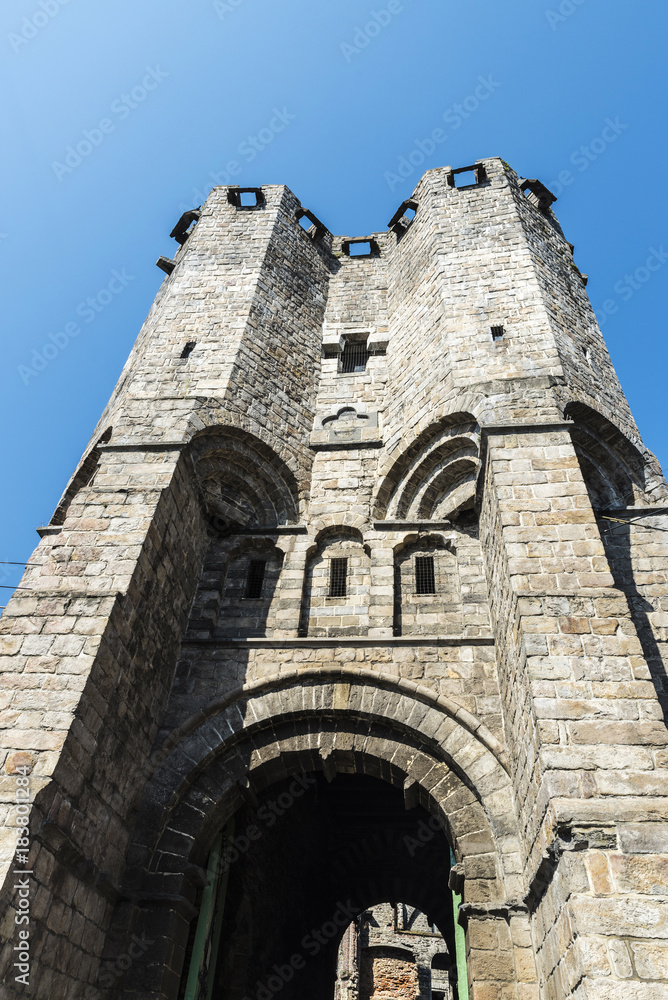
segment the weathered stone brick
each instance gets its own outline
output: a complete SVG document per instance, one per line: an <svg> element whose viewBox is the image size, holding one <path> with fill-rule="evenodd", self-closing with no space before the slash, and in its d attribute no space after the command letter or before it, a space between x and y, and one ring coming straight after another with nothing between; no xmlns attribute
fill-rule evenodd
<svg viewBox="0 0 668 1000"><path fill-rule="evenodd" d="M415 216L371 236L369 257L350 256L349 239L299 225L300 202L284 187L264 186L257 205L245 208L236 189L215 187L188 231L116 388L21 585L0 621L3 793L8 805L24 760L32 769L37 921L42 935L34 969L40 996L93 997L101 958L114 964L144 930L151 944L113 988L145 999L179 995L210 847L221 828L293 775L323 771L329 789L346 776L369 777L399 790L401 822L416 808L443 818L463 881L472 1000L584 1000L659 1000L665 978L665 810L668 602L665 484L634 423L546 189L493 158L476 164L476 183L459 189L449 167L427 172L414 192ZM288 879L306 907L319 879L342 863L315 836L307 850L323 850L317 877L302 882L285 868L298 831L282 845L278 817L243 858L266 865L265 908L291 917L301 909L278 892ZM251 911L231 868L228 886L236 917L225 916L226 949L248 957L249 980L234 979L240 997L257 987L262 915ZM369 994L429 995L413 964L382 957L365 972ZM364 866L383 865L382 839L340 851ZM16 833L6 826L1 857L9 873ZM393 855L393 879L412 879L405 856ZM435 892L433 870L423 870L415 892ZM300 993L324 996L329 987L313 978ZM451 905L448 887L438 886L439 906ZM388 901L396 886L380 871ZM13 914L8 880L2 903Z"/></svg>

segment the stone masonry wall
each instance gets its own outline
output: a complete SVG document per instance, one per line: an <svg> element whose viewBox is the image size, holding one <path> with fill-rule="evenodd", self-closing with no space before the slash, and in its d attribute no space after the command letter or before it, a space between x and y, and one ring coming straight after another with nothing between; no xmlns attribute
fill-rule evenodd
<svg viewBox="0 0 668 1000"><path fill-rule="evenodd" d="M655 515L650 508L632 508L626 511L617 510L609 517L599 517L599 524L605 548L616 584L627 597L629 608L665 717L668 717L668 569L668 520L665 512Z"/></svg>
<svg viewBox="0 0 668 1000"><path fill-rule="evenodd" d="M126 949L141 910L141 927L160 940L161 959L129 978L124 1000L176 1000L209 844L170 826L205 765L216 767L228 731L195 748L195 728L244 685L262 688L302 676L309 692L322 671L340 670L379 678L372 709L351 707L356 726L380 725L384 734L355 768L377 766L382 780L399 780L385 758L397 759L393 741L410 731L435 757L403 787L406 804L453 799L473 1000L664 1000L667 996L667 732L659 698L665 698L666 496L657 465L644 449L553 210L524 195L516 174L498 158L478 161L478 183L461 188L448 166L425 174L412 196L417 212L411 222L371 235L371 254L349 256L349 238L299 224L300 202L286 187L258 188L258 205L243 208L233 189L215 188L177 255L55 519L0 622L4 828L1 860L8 871L16 837L9 809L20 759L32 768L35 919L33 995L105 1000L99 961L110 964ZM258 693L256 750L269 774L280 752L268 741L285 692ZM326 777L332 768L330 718L291 733L291 768L309 738ZM616 503L646 504L619 510L619 522L591 505L616 490L591 481L597 461L621 484ZM412 557L420 552L437 556L436 595L416 595ZM3 963L8 964L14 935L11 878L3 891ZM348 557L346 598L329 596L330 559ZM386 707L400 689L421 692L405 719ZM368 358L353 373L340 370L345 349L366 344ZM262 594L249 597L251 560L266 560ZM161 786L159 762L173 752L178 760L176 784ZM240 771L235 794L252 803L253 788ZM335 684L334 706L347 702L350 679ZM144 876L153 894L148 901L132 896ZM208 830L204 794L191 810ZM152 834L136 848L136 816Z"/></svg>
<svg viewBox="0 0 668 1000"><path fill-rule="evenodd" d="M12 801L11 757L18 751L29 751L34 802L30 851L32 918L37 927L31 936L31 988L15 995L76 997L91 995L113 907L117 899L138 796L148 776L145 765L172 681L176 652L202 559L201 534L195 529L185 537L180 527L184 520L195 526L200 512L184 469L174 470L173 455L108 452L101 468L107 471L122 459L123 477L115 473L116 489L94 486L79 492L60 531L43 539L29 581L33 594L17 596L3 617L3 686L10 698L8 722L15 727L3 730L3 800ZM16 830L9 822L3 829L3 875L12 864ZM7 920L12 920L16 905L10 876L2 893ZM10 975L12 938L2 950L2 977Z"/></svg>

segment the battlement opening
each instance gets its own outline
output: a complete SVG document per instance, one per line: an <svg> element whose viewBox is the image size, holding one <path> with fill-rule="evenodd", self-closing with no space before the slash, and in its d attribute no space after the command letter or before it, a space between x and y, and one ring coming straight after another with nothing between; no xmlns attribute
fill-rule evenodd
<svg viewBox="0 0 668 1000"><path fill-rule="evenodd" d="M542 212L547 212L553 203L557 200L555 195L544 185L536 179L527 179L519 183L520 187L527 200Z"/></svg>
<svg viewBox="0 0 668 1000"><path fill-rule="evenodd" d="M470 186L474 186L478 183L475 170L474 169L470 169L457 174L458 175L453 178L455 187L458 188Z"/></svg>
<svg viewBox="0 0 668 1000"><path fill-rule="evenodd" d="M342 247L343 253L350 257L361 258L375 257L380 256L380 250L376 241L372 239L358 239L354 240L348 240L343 242Z"/></svg>
<svg viewBox="0 0 668 1000"><path fill-rule="evenodd" d="M407 230L416 215L418 204L414 199L406 199L399 207L391 219L388 224L388 228L399 234L403 231Z"/></svg>
<svg viewBox="0 0 668 1000"><path fill-rule="evenodd" d="M239 209L257 209L264 208L265 204L265 199L261 188L228 188L228 202Z"/></svg>
<svg viewBox="0 0 668 1000"><path fill-rule="evenodd" d="M200 209L195 209L184 212L170 234L170 238L175 239L180 245L184 245L194 229L201 215Z"/></svg>
<svg viewBox="0 0 668 1000"><path fill-rule="evenodd" d="M314 240L320 239L329 232L324 224L309 210L301 209L297 213L296 217L299 225L305 233Z"/></svg>
<svg viewBox="0 0 668 1000"><path fill-rule="evenodd" d="M474 164L474 165L458 168L451 170L448 176L448 184L452 187L459 188L471 187L482 184L487 181L487 175L483 164Z"/></svg>

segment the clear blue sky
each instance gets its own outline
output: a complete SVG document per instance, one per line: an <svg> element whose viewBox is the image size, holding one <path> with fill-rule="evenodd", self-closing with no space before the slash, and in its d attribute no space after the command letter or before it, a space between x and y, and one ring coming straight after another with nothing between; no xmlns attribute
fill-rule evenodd
<svg viewBox="0 0 668 1000"><path fill-rule="evenodd" d="M226 183L227 164L236 160L238 184L286 183L334 232L358 235L382 229L425 169L499 154L524 176L537 177L560 194L556 209L580 269L591 276L588 290L644 440L665 464L668 460L665 381L667 260L646 282L634 278L652 250L668 249L666 194L666 36L668 5L662 0L377 0L181 0L5 0L0 17L3 157L0 250L3 307L1 559L27 560L37 540L34 527L47 522L111 392L163 276L153 262L176 249L168 235L184 207L196 205L215 182ZM408 177L396 180L397 168L438 127L447 136ZM454 108L473 94L482 78L488 82L489 96L464 119ZM0 567L3 584L17 584L20 573ZM26 373L45 352L48 358L39 374Z"/></svg>

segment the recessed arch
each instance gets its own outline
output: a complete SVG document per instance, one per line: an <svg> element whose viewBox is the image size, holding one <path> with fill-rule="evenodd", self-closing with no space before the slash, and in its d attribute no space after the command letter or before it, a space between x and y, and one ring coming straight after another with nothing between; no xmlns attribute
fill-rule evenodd
<svg viewBox="0 0 668 1000"><path fill-rule="evenodd" d="M430 424L395 458L380 471L379 484L374 497L374 516L381 519L390 516L405 518L411 513L416 516L420 501L415 499L424 494L439 476L438 486L427 496L426 505L433 507L448 489L456 487L460 478L475 471L479 449L479 427L474 417L469 413L458 413L450 415ZM449 474L446 470L451 463L453 467Z"/></svg>
<svg viewBox="0 0 668 1000"><path fill-rule="evenodd" d="M254 435L236 428L219 427L199 434L190 442L189 451L202 494L204 504L216 527L266 527L296 523L299 517L300 495L297 481L291 470L276 452Z"/></svg>
<svg viewBox="0 0 668 1000"><path fill-rule="evenodd" d="M286 469L297 485L297 493L302 501L308 497L312 452L304 451L290 439L270 432L259 423L243 412L239 412L222 404L219 399L205 398L189 418L182 440L190 446L194 446L199 439L222 432L232 436L238 440L246 439L253 442L265 459L271 464L276 461L279 466Z"/></svg>
<svg viewBox="0 0 668 1000"><path fill-rule="evenodd" d="M571 435L592 504L595 509L615 509L632 505L646 493L648 483L646 459L637 448L614 424L601 414L581 402L571 402L565 406L564 415L574 423Z"/></svg>
<svg viewBox="0 0 668 1000"><path fill-rule="evenodd" d="M446 494L460 485L462 478L467 477L473 483L477 466L477 445L469 439L462 437L455 437L442 442L426 451L410 475L403 480L395 491L388 507L388 516L402 518L418 516L420 512L431 511L438 502L442 503Z"/></svg>

